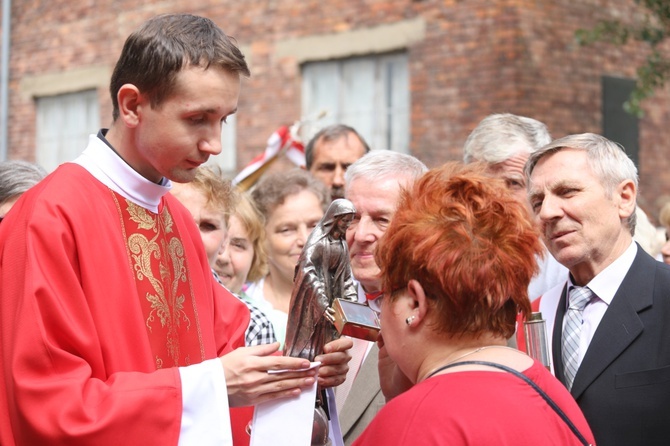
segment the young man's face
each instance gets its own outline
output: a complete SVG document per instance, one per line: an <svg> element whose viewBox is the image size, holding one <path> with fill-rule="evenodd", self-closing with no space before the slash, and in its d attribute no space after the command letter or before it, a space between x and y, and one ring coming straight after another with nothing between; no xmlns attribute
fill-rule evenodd
<svg viewBox="0 0 670 446"><path fill-rule="evenodd" d="M152 181L157 182L166 177L176 182L188 182L194 178L197 167L206 162L210 155L215 155L221 152L221 127L227 117L236 111L240 87L239 74L212 67L206 70L198 67L187 67L177 75L175 88L172 94L159 105L153 109L147 95L140 95L137 106L137 120L132 145L134 149L128 153L124 152L126 161L142 175Z"/></svg>

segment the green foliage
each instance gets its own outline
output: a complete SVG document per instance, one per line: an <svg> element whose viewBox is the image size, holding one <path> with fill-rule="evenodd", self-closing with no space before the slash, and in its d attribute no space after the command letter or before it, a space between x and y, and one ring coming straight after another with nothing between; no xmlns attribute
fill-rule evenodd
<svg viewBox="0 0 670 446"><path fill-rule="evenodd" d="M629 99L624 105L626 112L642 117L641 103L644 99L652 95L655 89L662 87L670 76L670 60L659 52L657 46L667 38L670 31L670 0L635 0L635 3L641 6L646 10L643 18L633 23L626 23L616 20L599 22L591 29L587 30L583 29L577 30L575 36L578 43L583 46L599 41L606 42L621 46L631 40L647 43L652 51L644 63L637 70L638 79Z"/></svg>

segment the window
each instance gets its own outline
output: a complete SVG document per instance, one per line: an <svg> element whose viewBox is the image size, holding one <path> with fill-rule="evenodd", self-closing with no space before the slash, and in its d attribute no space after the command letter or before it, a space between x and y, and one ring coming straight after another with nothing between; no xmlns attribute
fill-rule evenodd
<svg viewBox="0 0 670 446"><path fill-rule="evenodd" d="M303 117L308 120L303 127L302 140L306 141L322 127L336 123L346 124L356 129L366 140L372 149L386 149L409 153L410 103L408 70L406 53L401 53L317 62L310 62L303 65L302 103ZM328 114L320 120L315 121L316 117L324 111Z"/></svg>
<svg viewBox="0 0 670 446"><path fill-rule="evenodd" d="M639 121L637 117L628 113L623 109L623 105L628 99L635 86L635 81L631 79L618 78L603 76L602 81L603 136L622 145L630 158L632 159L636 166L639 166Z"/></svg>
<svg viewBox="0 0 670 446"><path fill-rule="evenodd" d="M61 163L74 160L87 147L89 135L97 132L100 126L99 109L97 90L93 89L80 92L52 96L40 97L36 98L37 120L37 163L44 167L47 171L52 171Z"/></svg>

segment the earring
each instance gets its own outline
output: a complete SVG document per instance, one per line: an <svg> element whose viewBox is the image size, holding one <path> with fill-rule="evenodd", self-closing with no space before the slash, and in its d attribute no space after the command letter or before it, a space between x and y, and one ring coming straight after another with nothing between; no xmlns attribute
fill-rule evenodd
<svg viewBox="0 0 670 446"><path fill-rule="evenodd" d="M411 325L415 319L415 316L413 315L406 318L406 323L408 326L412 326Z"/></svg>

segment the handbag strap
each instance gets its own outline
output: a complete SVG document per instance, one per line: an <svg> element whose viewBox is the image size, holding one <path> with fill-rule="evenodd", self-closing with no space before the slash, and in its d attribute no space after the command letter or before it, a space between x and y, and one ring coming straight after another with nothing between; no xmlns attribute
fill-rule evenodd
<svg viewBox="0 0 670 446"><path fill-rule="evenodd" d="M523 380L533 388L560 417L575 435L581 443L582 445L591 446L585 438L560 407L532 380L521 372L507 366L501 364L485 361L475 361L464 361L445 365L432 372L428 377L430 377L446 369L457 366L466 365L480 365L487 366L503 370L512 374Z"/></svg>

